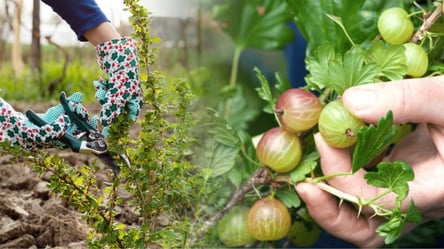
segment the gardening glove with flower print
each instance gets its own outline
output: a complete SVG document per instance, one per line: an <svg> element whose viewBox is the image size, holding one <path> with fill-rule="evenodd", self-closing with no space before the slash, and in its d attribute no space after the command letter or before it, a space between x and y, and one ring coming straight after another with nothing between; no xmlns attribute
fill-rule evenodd
<svg viewBox="0 0 444 249"><path fill-rule="evenodd" d="M102 109L100 115L101 124L106 127L110 125L120 114L125 113L131 120L135 121L143 104L143 94L139 80L139 66L136 42L130 37L125 37L118 39L114 39L98 45L96 47L98 62L102 69L109 77L105 80L101 79L93 83L96 89L96 97L102 105Z"/></svg>
<svg viewBox="0 0 444 249"><path fill-rule="evenodd" d="M14 110L7 102L0 98L0 142L8 141L15 146L19 146L27 150L36 150L36 149L53 147L62 145L57 140L67 133L71 134L76 132L77 128L70 120L66 114L61 104L49 108L48 111L43 114L38 114L41 118L45 120L48 124L40 127L29 121L27 117L23 114ZM67 98L70 109L76 113L80 118L88 119L88 113L81 103L82 97L81 93L76 93ZM91 119L94 126L97 120Z"/></svg>

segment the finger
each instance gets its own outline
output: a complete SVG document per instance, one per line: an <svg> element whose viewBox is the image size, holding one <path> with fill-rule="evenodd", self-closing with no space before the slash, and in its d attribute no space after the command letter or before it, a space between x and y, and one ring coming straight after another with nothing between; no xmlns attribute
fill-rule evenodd
<svg viewBox="0 0 444 249"><path fill-rule="evenodd" d="M431 125L430 123L428 126L429 133L434 145L433 147L429 149L430 151L437 150L439 154L442 157L444 157L444 127L436 125Z"/></svg>
<svg viewBox="0 0 444 249"><path fill-rule="evenodd" d="M137 118L139 113L138 105L134 102L136 101L129 101L127 104L127 110L129 119L133 120L131 121L136 121Z"/></svg>
<svg viewBox="0 0 444 249"><path fill-rule="evenodd" d="M365 216L358 216L356 209L346 204L339 205L338 200L334 197L318 188L314 185L307 183L300 183L296 185L296 189L302 199L306 205L311 216L324 230L333 235L362 247L376 247L382 244L383 239L375 234L375 230L380 221L374 217L369 219Z"/></svg>
<svg viewBox="0 0 444 249"><path fill-rule="evenodd" d="M352 169L351 156L348 149L340 149L329 146L322 137L320 133L314 135L316 147L320 155L320 162L322 171L324 176L333 175L338 175L338 173L345 173L343 174L351 173ZM341 176L337 176L327 179L328 183L338 189L353 195L365 197L373 197L377 193L375 189L367 185L364 179L365 170L360 170L352 175Z"/></svg>
<svg viewBox="0 0 444 249"><path fill-rule="evenodd" d="M104 104L106 103L106 95L107 91L102 89L98 89L97 91L96 89L95 98L100 101L98 102L103 105Z"/></svg>
<svg viewBox="0 0 444 249"><path fill-rule="evenodd" d="M392 148L390 154L386 158L387 161L402 161L406 162L411 165L418 165L422 164L427 161L431 158L435 158L438 150L443 151L444 142L442 139L444 135L438 130L433 129L435 126L424 124L419 124L414 131L408 134L396 144L396 146Z"/></svg>
<svg viewBox="0 0 444 249"><path fill-rule="evenodd" d="M114 99L108 98L108 102L104 104L101 112L100 115L101 124L104 126L108 126L115 121L120 114L124 111L125 107L125 106L122 99Z"/></svg>
<svg viewBox="0 0 444 249"><path fill-rule="evenodd" d="M344 104L352 113L366 122L374 123L381 117L385 116L388 111L392 110L395 123L403 123L410 122L425 123L444 124L444 115L442 115L442 107L444 103L444 91L440 90L444 88L444 76L438 76L436 77L424 78L395 81L384 83L369 84L350 88L344 92L343 97Z"/></svg>
<svg viewBox="0 0 444 249"><path fill-rule="evenodd" d="M83 97L81 93L79 92L75 92L75 93L68 97L67 100L75 103L80 103L82 101Z"/></svg>

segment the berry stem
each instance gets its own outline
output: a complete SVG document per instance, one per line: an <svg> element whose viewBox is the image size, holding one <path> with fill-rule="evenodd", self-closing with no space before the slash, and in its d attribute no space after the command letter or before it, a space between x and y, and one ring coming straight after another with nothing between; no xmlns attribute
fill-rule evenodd
<svg viewBox="0 0 444 249"><path fill-rule="evenodd" d="M410 42L417 43L424 38L424 35L432 26L443 14L442 7L442 1L438 1L435 9L428 17L424 19L423 23L421 26L415 33L410 40Z"/></svg>
<svg viewBox="0 0 444 249"><path fill-rule="evenodd" d="M347 201L353 203L357 204L360 206L362 205L362 201L357 197L353 195L348 194L337 189L329 185L324 182L313 181L313 179L311 178L306 178L306 182L312 183L314 184L321 189L339 198Z"/></svg>
<svg viewBox="0 0 444 249"><path fill-rule="evenodd" d="M319 188L339 198L348 202L356 204L358 207L358 217L360 214L363 206L367 206L374 211L374 215L381 216L387 216L392 214L392 211L384 208L377 204L373 203L376 200L390 193L390 191L385 192L369 200L366 200L359 197L344 192L327 184L324 182L320 182L316 179L310 178L305 179L306 182L314 184Z"/></svg>

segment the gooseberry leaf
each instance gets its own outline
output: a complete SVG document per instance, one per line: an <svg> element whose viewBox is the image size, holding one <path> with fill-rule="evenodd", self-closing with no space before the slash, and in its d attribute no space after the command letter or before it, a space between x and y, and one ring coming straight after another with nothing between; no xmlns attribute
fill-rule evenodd
<svg viewBox="0 0 444 249"><path fill-rule="evenodd" d="M386 222L378 226L376 230L377 234L383 237L385 237L385 241L384 239L385 244L390 244L394 242L395 240L399 238L402 232L405 221L405 219L400 211L400 208L396 208L392 210L392 215L390 219Z"/></svg>
<svg viewBox="0 0 444 249"><path fill-rule="evenodd" d="M395 240L399 238L402 232L405 222L408 222L420 224L422 221L421 215L419 211L415 206L413 201L411 201L406 213L401 213L401 205L393 209L392 210L390 217L388 221L380 225L376 230L379 235L385 237L385 244L392 244Z"/></svg>
<svg viewBox="0 0 444 249"><path fill-rule="evenodd" d="M286 188L280 188L280 189L276 191L275 195L289 208L296 208L300 206L301 205L301 201L297 194L296 195L294 189Z"/></svg>
<svg viewBox="0 0 444 249"><path fill-rule="evenodd" d="M378 33L377 24L375 20L381 11L390 7L399 5L399 0L373 0L371 1L359 0L285 0L294 16L295 23L308 43L307 55L312 55L315 50L324 43L328 42L332 43L336 51L342 53L349 49L352 45L349 41L341 28L336 21L340 19L341 23L350 35L352 40L357 44L369 44ZM330 19L333 15L335 20Z"/></svg>
<svg viewBox="0 0 444 249"><path fill-rule="evenodd" d="M374 158L382 153L391 143L396 134L396 129L393 124L393 115L390 110L386 115L386 116L379 119L376 126L372 124L371 125L362 127L358 132L357 137L357 141L355 149L353 154L352 165L352 171L353 173L357 171L368 163Z"/></svg>
<svg viewBox="0 0 444 249"><path fill-rule="evenodd" d="M359 46L354 46L342 56L336 53L332 45L328 43L326 43L317 50L314 57L307 59L307 69L310 73L306 77L307 84L315 89L331 88L340 95L348 88L354 86L374 82L378 73L377 67L375 63L367 63L365 59L365 54L363 49Z"/></svg>
<svg viewBox="0 0 444 249"><path fill-rule="evenodd" d="M265 101L266 101L266 105L264 106L263 111L270 114L274 113L276 99L274 97L271 90L270 85L267 79L258 68L255 67L254 70L261 84L261 87L257 88L256 89L260 98Z"/></svg>
<svg viewBox="0 0 444 249"><path fill-rule="evenodd" d="M416 207L413 200L411 200L409 207L405 215L406 221L409 222L420 224L422 221L422 217L420 212Z"/></svg>
<svg viewBox="0 0 444 249"><path fill-rule="evenodd" d="M380 76L390 80L397 80L401 79L406 75L407 71L406 60L404 54L405 47L401 45L393 45L385 43L381 40L373 40L370 47L367 51L367 60L374 62L377 66L378 71Z"/></svg>
<svg viewBox="0 0 444 249"><path fill-rule="evenodd" d="M309 154L304 156L301 161L298 165L294 170L290 172L290 178L291 182L289 183L293 184L301 181L305 179L307 175L308 174L314 170L318 164L318 160L320 156L318 152L313 152Z"/></svg>
<svg viewBox="0 0 444 249"><path fill-rule="evenodd" d="M407 197L409 190L408 182L414 180L414 173L410 166L406 162L400 161L393 162L380 162L377 167L377 172L370 172L366 173L364 177L369 185L372 185L377 187L389 189L391 191L397 194L397 203L400 204Z"/></svg>
<svg viewBox="0 0 444 249"><path fill-rule="evenodd" d="M332 64L341 64L341 59L340 55L335 53L334 47L329 43L324 43L315 51L313 56L306 57L306 69L310 72L305 78L308 87L316 90L320 92L325 88L328 83L332 81L332 76L325 70Z"/></svg>
<svg viewBox="0 0 444 249"><path fill-rule="evenodd" d="M292 19L287 6L284 1L264 0L231 0L215 6L213 11L215 19L221 22L224 30L234 41L237 48L251 48L271 50L283 48L287 44L294 38L293 30L286 23Z"/></svg>
<svg viewBox="0 0 444 249"><path fill-rule="evenodd" d="M201 163L202 167L204 167L211 170L211 176L216 177L224 174L231 170L235 166L236 158L239 152L239 148L228 146L214 140L207 140L205 144L204 143L205 149L203 151Z"/></svg>

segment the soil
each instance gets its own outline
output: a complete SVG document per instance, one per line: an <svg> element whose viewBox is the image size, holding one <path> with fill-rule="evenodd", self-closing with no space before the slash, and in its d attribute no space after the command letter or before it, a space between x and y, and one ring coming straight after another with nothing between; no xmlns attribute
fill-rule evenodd
<svg viewBox="0 0 444 249"><path fill-rule="evenodd" d="M78 249L87 248L86 239L89 228L81 218L81 215L59 198L53 194L47 186L50 174L39 175L32 171L32 166L19 162L11 162L11 156L6 155L0 157L0 249L7 248L74 248ZM51 149L50 153L56 153L75 167L90 163L96 158L92 155L86 155L74 153L68 150ZM35 112L45 112L51 104L43 104L11 103L17 111L23 112L31 106ZM119 221L129 224L137 221L138 217L128 207L118 207L126 215ZM109 170L103 164L97 177L103 180L109 178ZM87 108L90 113L97 114L100 106L88 104Z"/></svg>

